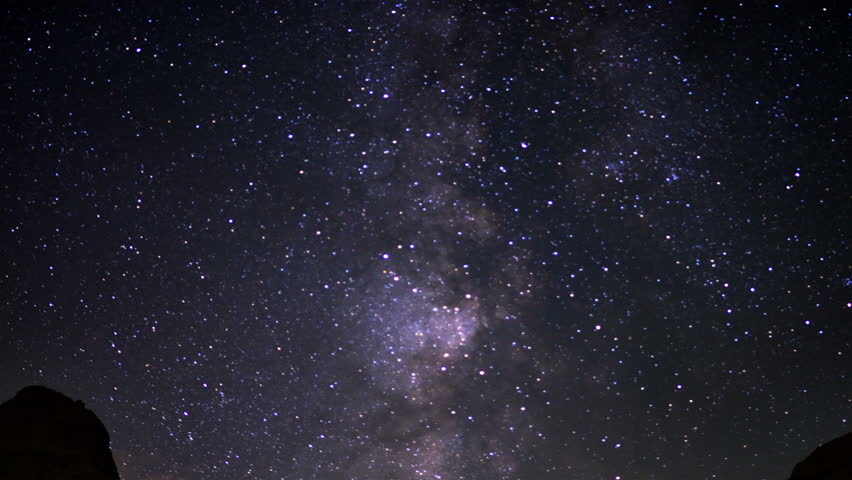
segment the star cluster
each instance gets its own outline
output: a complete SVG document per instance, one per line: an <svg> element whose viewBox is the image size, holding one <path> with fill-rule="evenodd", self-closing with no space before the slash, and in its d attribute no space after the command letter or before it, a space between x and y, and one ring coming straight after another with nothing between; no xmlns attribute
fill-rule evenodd
<svg viewBox="0 0 852 480"><path fill-rule="evenodd" d="M533 2L365 2L211 5L134 4L99 8L7 6L1 31L5 54L2 162L0 396L7 399L26 384L45 384L87 402L111 431L113 454L123 479L610 479L712 478L729 480L780 479L816 445L850 430L849 349L852 342L848 141L849 10L835 3Z"/></svg>

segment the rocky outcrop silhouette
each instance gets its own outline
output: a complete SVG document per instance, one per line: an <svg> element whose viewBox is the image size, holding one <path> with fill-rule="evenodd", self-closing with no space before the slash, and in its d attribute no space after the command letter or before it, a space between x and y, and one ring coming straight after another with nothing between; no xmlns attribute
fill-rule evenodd
<svg viewBox="0 0 852 480"><path fill-rule="evenodd" d="M852 431L826 443L819 447L806 458L795 466L789 480L852 480Z"/></svg>
<svg viewBox="0 0 852 480"><path fill-rule="evenodd" d="M42 386L30 386L21 390L11 399L0 405L0 479L31 480L39 479L64 480L118 480L119 476L109 446L109 435L104 425L92 411L87 409L81 401L75 401L56 391Z"/></svg>

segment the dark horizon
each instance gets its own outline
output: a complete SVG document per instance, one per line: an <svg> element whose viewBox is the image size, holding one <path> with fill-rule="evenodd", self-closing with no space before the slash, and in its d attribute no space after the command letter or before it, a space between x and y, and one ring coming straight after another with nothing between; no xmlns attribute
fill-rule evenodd
<svg viewBox="0 0 852 480"><path fill-rule="evenodd" d="M849 8L814 1L743 7L707 2L533 2L353 2L279 6L176 6L156 2L101 9L7 5L0 36L6 54L5 107L0 109L2 174L0 402L28 384L43 384L82 401L107 425L117 468L123 480L344 479L668 479L781 480L818 445L850 431L849 350L852 343L849 169Z"/></svg>

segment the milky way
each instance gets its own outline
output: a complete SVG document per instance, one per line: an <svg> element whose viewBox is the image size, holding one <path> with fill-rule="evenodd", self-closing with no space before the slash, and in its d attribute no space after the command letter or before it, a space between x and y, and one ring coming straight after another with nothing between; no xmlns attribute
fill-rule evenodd
<svg viewBox="0 0 852 480"><path fill-rule="evenodd" d="M781 479L814 447L849 430L850 266L848 131L849 12L834 4L719 5L715 2L363 2L220 6L130 5L108 9L7 7L1 35L5 49L2 163L0 398L31 383L45 384L87 404L106 423L119 472L125 480L310 479Z"/></svg>

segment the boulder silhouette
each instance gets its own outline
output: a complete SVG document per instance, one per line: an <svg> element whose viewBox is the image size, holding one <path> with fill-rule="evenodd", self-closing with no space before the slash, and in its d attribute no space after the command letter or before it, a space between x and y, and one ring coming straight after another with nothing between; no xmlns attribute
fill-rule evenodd
<svg viewBox="0 0 852 480"><path fill-rule="evenodd" d="M840 437L834 439L820 446L806 458L795 466L789 480L852 480L852 431Z"/></svg>
<svg viewBox="0 0 852 480"><path fill-rule="evenodd" d="M42 386L29 386L21 390L11 399L0 405L0 480L43 480L119 480L119 475L109 447L109 435L104 425L93 412L87 409L81 401L75 401L56 391Z"/></svg>

